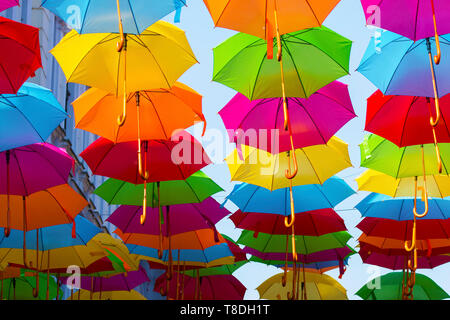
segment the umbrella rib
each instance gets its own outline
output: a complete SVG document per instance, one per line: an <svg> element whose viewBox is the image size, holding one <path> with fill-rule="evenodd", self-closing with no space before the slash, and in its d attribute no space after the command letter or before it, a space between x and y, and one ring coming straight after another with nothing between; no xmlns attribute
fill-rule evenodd
<svg viewBox="0 0 450 320"><path fill-rule="evenodd" d="M255 189L252 194L248 199L245 205L244 205L242 210L244 210L244 212L246 212L245 210L248 210L246 209L250 202L252 198L256 193L257 192L259 187L255 185L254 184L255 188Z"/></svg>
<svg viewBox="0 0 450 320"><path fill-rule="evenodd" d="M296 101L298 105L300 105L307 114L314 126L317 130L317 131L322 139L325 145L328 142L322 134L321 130L319 128L315 122L313 118L308 110L298 98L295 98L295 102Z"/></svg>
<svg viewBox="0 0 450 320"><path fill-rule="evenodd" d="M416 40L417 34L417 28L418 24L417 23L418 19L419 11L420 0L417 0L416 11L415 19L414 24L415 22L414 27L414 39L412 40Z"/></svg>
<svg viewBox="0 0 450 320"><path fill-rule="evenodd" d="M157 110L155 105L150 97L148 97L149 99L149 101L153 108L155 112L157 118L159 122L164 135L167 139L170 138L167 134L167 133L165 129L163 123Z"/></svg>
<svg viewBox="0 0 450 320"><path fill-rule="evenodd" d="M305 0L305 1L310 9L312 13L318 24L318 26L321 26L321 23L317 17L314 10L313 9L311 5L308 0Z"/></svg>
<svg viewBox="0 0 450 320"><path fill-rule="evenodd" d="M16 91L16 89L15 89L13 84L12 84L11 80L8 75L8 74L5 69L2 62L1 64L0 62L0 67L5 75L7 80L8 80L8 82L10 86L13 91Z"/></svg>
<svg viewBox="0 0 450 320"><path fill-rule="evenodd" d="M418 101L418 97L414 97L412 102L410 104L404 119L402 128L401 133L400 143L399 147L402 146L403 139L404 137L406 124L408 117L408 116L412 109L413 104Z"/></svg>
<svg viewBox="0 0 450 320"><path fill-rule="evenodd" d="M89 7L90 7L92 0L89 0L87 5L86 8L85 12L83 16L83 19L79 34L82 34L83 32L83 30L85 25L85 21Z"/></svg>
<svg viewBox="0 0 450 320"><path fill-rule="evenodd" d="M20 163L19 162L19 158L18 160L16 152L12 152L14 153L12 154L15 159L16 160L19 171L21 178L22 179L20 179L23 185L24 191L25 191L25 195L29 195L26 185L25 180Z"/></svg>
<svg viewBox="0 0 450 320"><path fill-rule="evenodd" d="M141 33L137 24L136 17L134 13L134 11L130 2L130 0L128 0L128 4L130 8L131 13L133 18L134 24L135 22L136 29L138 33Z"/></svg>
<svg viewBox="0 0 450 320"><path fill-rule="evenodd" d="M309 95L306 92L303 82L296 64L294 59L288 47L285 42L286 42L284 38L280 38L282 43L283 43L286 50L286 51L291 59L292 63L293 63L294 67L295 70L300 83L303 91L305 95L305 97ZM316 48L318 49L317 46Z"/></svg>
<svg viewBox="0 0 450 320"><path fill-rule="evenodd" d="M198 203L202 202L202 199L201 201L194 189L191 185L188 180L184 180L185 182L192 191L194 195L198 202Z"/></svg>
<svg viewBox="0 0 450 320"><path fill-rule="evenodd" d="M414 42L406 51L400 60L393 72L387 86L386 87L385 92L384 90L383 94L387 92L388 91L391 84L392 80L397 72L400 66L407 55L410 51L410 50L413 46Z"/></svg>
<svg viewBox="0 0 450 320"><path fill-rule="evenodd" d="M227 4L224 7L220 15L215 22L215 26L216 25L220 22L219 21L222 17L227 8L231 1L232 0L228 0Z"/></svg>
<svg viewBox="0 0 450 320"><path fill-rule="evenodd" d="M255 79L253 86L251 90L252 90L251 95L251 99L249 100L253 100L254 98L254 94L257 82L258 82L258 78L261 71L262 67L267 55L267 54L266 50L263 56L262 55L262 60L259 66L258 70L256 74Z"/></svg>
<svg viewBox="0 0 450 320"><path fill-rule="evenodd" d="M112 204L114 200L121 190L127 183L126 181L117 180L115 181L119 181L121 184L116 190L113 195L110 201L107 202L110 204Z"/></svg>
<svg viewBox="0 0 450 320"><path fill-rule="evenodd" d="M395 176L395 178L397 178L398 180L399 176L400 169L403 159L404 155L406 151L406 147L401 148L403 149L402 152L399 163L398 162L397 172ZM445 168L445 165L444 166Z"/></svg>

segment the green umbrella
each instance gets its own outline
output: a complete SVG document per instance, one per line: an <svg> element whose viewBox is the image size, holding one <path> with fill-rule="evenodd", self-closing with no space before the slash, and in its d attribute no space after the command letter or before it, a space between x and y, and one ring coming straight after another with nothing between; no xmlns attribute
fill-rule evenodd
<svg viewBox="0 0 450 320"><path fill-rule="evenodd" d="M402 290L403 272L392 272L375 279L363 286L356 294L365 300L402 300ZM413 296L414 300L440 300L450 298L448 294L431 279L421 274L416 274L415 285L413 289Z"/></svg>
<svg viewBox="0 0 450 320"><path fill-rule="evenodd" d="M159 182L160 188L161 206L191 203L199 203L214 194L224 190L219 186L202 171L198 171L185 180L164 181ZM127 205L133 205L138 206L142 205L144 185L142 184L138 185L114 179L108 179L93 192L110 204ZM147 196L150 206L157 207L158 201L157 183L147 184Z"/></svg>
<svg viewBox="0 0 450 320"><path fill-rule="evenodd" d="M204 268L198 269L199 275L201 277L205 276L218 275L230 275L232 274L238 269L247 263L249 262L247 261L240 261L234 264L229 264L216 267ZM185 274L192 277L196 277L197 276L197 272L196 268L191 270L187 270L183 272L181 272Z"/></svg>
<svg viewBox="0 0 450 320"><path fill-rule="evenodd" d="M335 80L349 73L349 61L352 42L346 38L323 26L303 30L282 35L281 40L283 53L285 89L286 96L306 98L321 88ZM239 33L225 41L213 50L214 60L213 81L219 82L245 95L251 100L266 98L282 97L281 76L279 62L275 59L267 59L267 44L265 40L245 33ZM275 37L274 48L278 45Z"/></svg>
<svg viewBox="0 0 450 320"><path fill-rule="evenodd" d="M361 156L361 166L373 169L384 173L396 178L416 177L424 175L422 159L422 145L414 145L400 148L392 142L374 134L366 135L363 142L360 146ZM440 174L436 165L437 160L435 148L434 144L423 144L425 171L425 175L435 175ZM439 146L442 164L442 174L447 175L450 169L450 143L441 143Z"/></svg>
<svg viewBox="0 0 450 320"><path fill-rule="evenodd" d="M24 274L23 276L16 278L11 278L2 280L2 288L1 293L2 299L7 300L47 300L47 274L39 273L39 289L38 296L35 298L33 295L33 290L36 286L36 277L34 274L31 276L25 276L25 270L20 273ZM51 300L55 299L57 295L57 283L55 277L49 277L49 286L48 299ZM59 298L63 297L62 296L62 292L59 292Z"/></svg>
<svg viewBox="0 0 450 320"><path fill-rule="evenodd" d="M301 236L299 235L295 236L296 248L298 254L309 254L330 249L340 248L346 246L347 241L352 237L347 231L341 231L339 232L331 233L319 236ZM255 239L255 232L244 229L236 243L244 245L262 252L274 252L279 253L286 252L286 245L289 252L292 252L291 241L286 241L287 235L275 235L263 233L259 233Z"/></svg>

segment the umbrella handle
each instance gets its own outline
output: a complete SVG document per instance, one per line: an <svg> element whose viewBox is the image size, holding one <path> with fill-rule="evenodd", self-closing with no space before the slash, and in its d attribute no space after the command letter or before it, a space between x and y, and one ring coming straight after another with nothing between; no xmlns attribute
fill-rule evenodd
<svg viewBox="0 0 450 320"><path fill-rule="evenodd" d="M433 18L433 22L435 34L435 40L436 44L437 54L434 58L435 64L437 65L440 63L441 55L440 45L438 32L437 31L437 27L435 11L434 5L434 1L433 0L429 0L431 1L431 5Z"/></svg>
<svg viewBox="0 0 450 320"><path fill-rule="evenodd" d="M433 127L437 125L440 119L440 113L439 98L437 86L435 73L432 54L431 52L431 48L430 39L426 38L427 49L429 57L430 71L431 71L434 94L436 113L436 118L434 121L431 115L430 119L430 123Z"/></svg>
<svg viewBox="0 0 450 320"><path fill-rule="evenodd" d="M289 189L290 187L290 205L291 213L290 218L291 216L291 220L289 223L289 220L287 216L284 218L284 224L286 228L292 227L295 221L295 209L293 196L292 185L292 180L289 180L290 184Z"/></svg>
<svg viewBox="0 0 450 320"><path fill-rule="evenodd" d="M422 156L423 180L423 186L417 187L417 177L415 177L415 181L414 202L414 206L413 210L414 216L415 217L421 218L427 215L428 211L428 196L426 180L425 160L424 159L424 149L422 144L421 148ZM420 190L422 195L422 199L425 203L425 210L422 214L418 214L417 211L417 191Z"/></svg>
<svg viewBox="0 0 450 320"><path fill-rule="evenodd" d="M295 264L298 260L298 256L296 250L296 243L295 234L294 225L290 228L292 228L292 235L291 239L292 243L292 249L293 261Z"/></svg>
<svg viewBox="0 0 450 320"><path fill-rule="evenodd" d="M408 241L405 241L404 246L405 250L408 252L410 252L415 248L416 244L416 216L414 215L413 225L412 238L411 246L408 245Z"/></svg>
<svg viewBox="0 0 450 320"><path fill-rule="evenodd" d="M295 150L293 139L292 131L291 129L291 125L288 116L288 127L290 138L291 149L289 153L288 152L288 164L289 164L288 168L285 173L285 177L290 180L292 179L297 175L298 171L298 165ZM293 173L292 171L291 173L290 158L289 156L292 154L294 169Z"/></svg>
<svg viewBox="0 0 450 320"><path fill-rule="evenodd" d="M147 182L145 179L144 183L144 187L143 204L143 211L140 217L140 224L142 225L145 223L147 211Z"/></svg>
<svg viewBox="0 0 450 320"><path fill-rule="evenodd" d="M139 147L138 154L138 169L140 177L145 181L146 179L147 181L149 177L149 173L146 169L144 173L142 159L142 154L140 149Z"/></svg>
<svg viewBox="0 0 450 320"><path fill-rule="evenodd" d="M415 272L417 268L417 250L415 247L413 255L413 263L410 258L409 260L408 258L408 268L413 272L411 273L415 273ZM408 282L409 284L409 281Z"/></svg>
<svg viewBox="0 0 450 320"><path fill-rule="evenodd" d="M123 26L122 21L120 9L120 0L116 0L117 9L118 19L118 24L120 36L120 39L118 43L117 41L117 52L121 52L123 48L125 43L125 39L123 30Z"/></svg>

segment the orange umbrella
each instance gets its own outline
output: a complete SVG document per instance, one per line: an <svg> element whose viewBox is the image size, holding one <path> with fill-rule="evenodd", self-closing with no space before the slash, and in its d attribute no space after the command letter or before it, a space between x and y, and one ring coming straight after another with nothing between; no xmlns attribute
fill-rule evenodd
<svg viewBox="0 0 450 320"><path fill-rule="evenodd" d="M76 127L96 134L116 143L121 142L133 141L139 138L144 140L163 139L170 139L174 131L181 128L186 128L200 121L204 122L204 129L206 124L202 109L202 96L191 88L178 82L170 89L155 89L129 93L127 97L127 103L126 107L127 121L123 123L116 120L122 112L123 97L118 97L111 93L92 87L73 102Z"/></svg>

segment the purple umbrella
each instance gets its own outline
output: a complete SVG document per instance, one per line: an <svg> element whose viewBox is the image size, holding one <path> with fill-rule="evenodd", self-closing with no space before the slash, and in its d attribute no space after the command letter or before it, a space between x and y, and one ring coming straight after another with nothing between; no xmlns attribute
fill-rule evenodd
<svg viewBox="0 0 450 320"><path fill-rule="evenodd" d="M356 116L353 109L347 86L342 83L335 81L317 91L307 99L299 98L287 98L292 135L295 149L320 144L326 144L331 137L345 124ZM274 153L291 150L290 133L284 129L283 100L279 98L260 99L251 101L239 92L219 113L227 129L231 142L248 145ZM275 135L270 130L278 129L279 138Z"/></svg>
<svg viewBox="0 0 450 320"><path fill-rule="evenodd" d="M47 143L38 143L0 152L0 194L5 194L26 196L39 191L59 185L67 183L67 180L74 163L74 159L62 149Z"/></svg>
<svg viewBox="0 0 450 320"><path fill-rule="evenodd" d="M141 265L137 271L131 271L126 274L120 274L106 278L107 277L99 277L81 276L80 286L82 290L83 289L93 292L110 291L130 291L142 284L150 281L147 274ZM67 284L68 278L64 278L62 283Z"/></svg>
<svg viewBox="0 0 450 320"><path fill-rule="evenodd" d="M5 10L11 7L15 6L19 6L19 0L0 0L0 12Z"/></svg>
<svg viewBox="0 0 450 320"><path fill-rule="evenodd" d="M167 215L170 214L170 226L168 230L165 225L162 229L162 236L168 236L168 231L171 235L208 228L215 229L214 225L219 221L230 213L227 209L221 207L217 201L210 197L200 203L184 204L179 204L168 206L162 208L163 216L164 220L167 221ZM154 235L160 235L159 222L159 215L158 208L147 207L147 220L142 226L140 223L140 216L142 212L142 207L138 206L132 206L122 205L106 220L113 224L124 233L136 233Z"/></svg>

